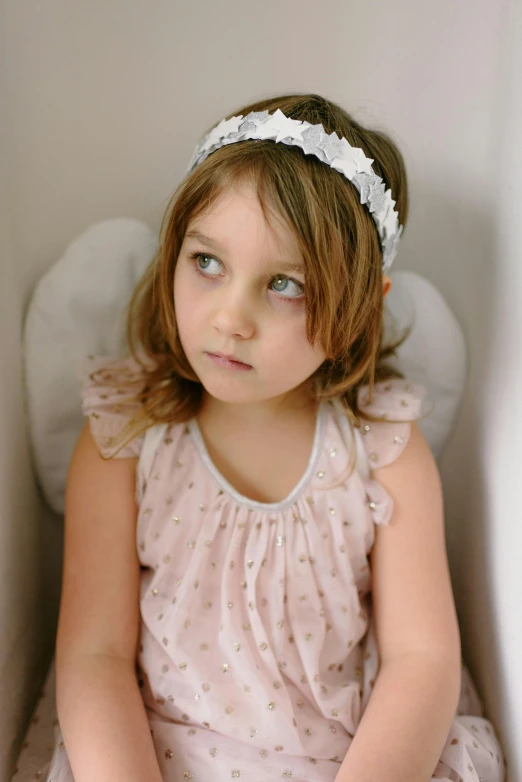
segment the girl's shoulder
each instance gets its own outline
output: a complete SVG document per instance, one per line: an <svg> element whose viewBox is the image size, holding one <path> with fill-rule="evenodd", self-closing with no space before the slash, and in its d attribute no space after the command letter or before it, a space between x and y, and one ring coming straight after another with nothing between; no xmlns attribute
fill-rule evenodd
<svg viewBox="0 0 522 782"><path fill-rule="evenodd" d="M88 417L92 436L103 457L130 458L139 456L144 438L144 432L133 437L120 450L118 438L125 426L140 413L140 402L134 398L145 385L146 377L143 365L133 357L117 358L105 356L92 355L82 359L77 368L77 375L81 384L81 404L84 415Z"/></svg>
<svg viewBox="0 0 522 782"><path fill-rule="evenodd" d="M361 420L360 431L371 469L376 469L386 466L396 460L406 447L411 433L411 423L425 415L426 391L425 386L400 378L391 378L375 384L371 399L368 386L361 386L358 391L358 404Z"/></svg>

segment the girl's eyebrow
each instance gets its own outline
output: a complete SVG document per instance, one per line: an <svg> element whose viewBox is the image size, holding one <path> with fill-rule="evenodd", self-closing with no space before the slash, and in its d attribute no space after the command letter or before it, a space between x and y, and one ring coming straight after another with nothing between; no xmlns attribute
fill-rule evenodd
<svg viewBox="0 0 522 782"><path fill-rule="evenodd" d="M225 252L225 249L215 240L195 230L191 230L186 232L185 237L194 239L212 248L218 252Z"/></svg>
<svg viewBox="0 0 522 782"><path fill-rule="evenodd" d="M217 252L222 253L226 252L225 248L218 242L210 237L205 235L198 231L194 230L186 231L185 238L193 239L202 243L213 249ZM288 272L304 272L304 268L302 263L279 261L276 263L278 270Z"/></svg>

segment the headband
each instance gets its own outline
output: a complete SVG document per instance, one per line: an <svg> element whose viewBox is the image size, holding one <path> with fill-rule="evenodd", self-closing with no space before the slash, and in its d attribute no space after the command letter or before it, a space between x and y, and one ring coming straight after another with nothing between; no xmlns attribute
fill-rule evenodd
<svg viewBox="0 0 522 782"><path fill-rule="evenodd" d="M273 115L267 111L251 112L245 117L241 115L221 120L197 146L187 169L188 174L211 154L222 146L249 139L273 141L300 147L305 154L312 154L320 160L342 174L355 185L360 195L360 204L366 204L376 225L380 239L383 256L382 268L385 272L394 261L403 227L399 225L398 212L394 210L395 202L392 198L390 188L386 189L383 179L374 173L371 166L373 159L367 158L361 148L352 147L345 138L339 138L335 132L327 134L321 124L314 125L288 117L278 108Z"/></svg>

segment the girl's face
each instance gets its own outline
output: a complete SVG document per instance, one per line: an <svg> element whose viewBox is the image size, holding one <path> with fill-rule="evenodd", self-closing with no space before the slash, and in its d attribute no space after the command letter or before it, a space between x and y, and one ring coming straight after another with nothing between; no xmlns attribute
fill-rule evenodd
<svg viewBox="0 0 522 782"><path fill-rule="evenodd" d="M174 302L180 341L189 362L207 392L216 399L224 402L249 403L283 398L303 384L326 359L320 346L311 346L306 337L306 296L303 261L295 237L288 227L276 215L267 225L254 188L245 184L220 197L211 210L190 222L177 260L174 279Z"/></svg>

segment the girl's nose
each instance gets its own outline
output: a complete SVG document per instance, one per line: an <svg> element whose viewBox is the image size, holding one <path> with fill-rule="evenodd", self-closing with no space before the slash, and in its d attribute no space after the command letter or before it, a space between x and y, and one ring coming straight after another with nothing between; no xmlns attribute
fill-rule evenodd
<svg viewBox="0 0 522 782"><path fill-rule="evenodd" d="M253 305L247 301L245 296L239 293L233 294L229 289L218 302L212 317L211 324L215 329L225 336L233 336L245 339L251 338L255 332L255 324L252 309Z"/></svg>

